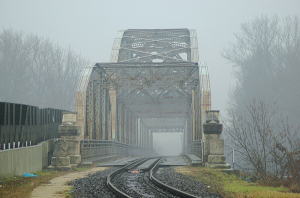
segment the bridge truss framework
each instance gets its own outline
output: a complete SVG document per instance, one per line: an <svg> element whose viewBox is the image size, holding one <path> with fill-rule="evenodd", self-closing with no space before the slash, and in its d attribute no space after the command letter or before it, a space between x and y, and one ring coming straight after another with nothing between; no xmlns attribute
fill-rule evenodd
<svg viewBox="0 0 300 198"><path fill-rule="evenodd" d="M81 128L81 139L114 140L118 142L152 148L153 132L184 132L184 146L192 141L202 138L202 122L203 112L210 109L210 90L207 66L203 64L199 65L198 44L195 30L183 29L168 29L140 30L132 29L118 32L113 45L110 63L91 63L83 69L77 89L75 109L78 113L78 123Z"/></svg>

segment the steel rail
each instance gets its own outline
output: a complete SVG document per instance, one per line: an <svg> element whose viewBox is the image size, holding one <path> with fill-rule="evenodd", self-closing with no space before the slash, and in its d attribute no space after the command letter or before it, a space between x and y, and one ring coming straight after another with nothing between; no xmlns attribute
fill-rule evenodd
<svg viewBox="0 0 300 198"><path fill-rule="evenodd" d="M123 172L125 172L131 169L148 160L150 158L140 158L136 160L135 160L131 163L118 170L113 172L107 176L107 185L111 191L118 195L119 196L128 198L132 198L132 197L118 189L117 187L112 184L112 179L120 173Z"/></svg>
<svg viewBox="0 0 300 198"><path fill-rule="evenodd" d="M154 165L154 166L150 171L149 177L150 181L154 183L155 185L168 191L172 193L183 197L190 198L199 198L199 197L185 192L175 188L166 184L165 184L157 179L153 176L156 171L160 167L158 166L162 158Z"/></svg>

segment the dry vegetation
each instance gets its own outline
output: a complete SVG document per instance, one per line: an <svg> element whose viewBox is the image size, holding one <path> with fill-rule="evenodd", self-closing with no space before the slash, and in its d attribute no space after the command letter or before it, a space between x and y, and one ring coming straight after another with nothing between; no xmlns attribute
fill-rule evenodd
<svg viewBox="0 0 300 198"><path fill-rule="evenodd" d="M277 187L266 186L266 184L258 183L249 183L238 178L234 175L228 175L221 172L217 170L200 167L186 166L188 167L176 167L175 170L181 173L192 177L197 180L201 181L207 185L212 191L221 195L226 198L262 197L277 198L292 198L296 197L300 198L300 193L291 193L292 189L281 186ZM38 186L45 184L49 184L51 179L68 174L69 172L56 172L53 170L46 170L36 173L38 177L27 178L20 176L13 177L9 178L1 178L0 198L18 198L29 197L34 189ZM87 170L95 166L91 166L75 168L72 172L78 171L82 171ZM67 197L68 197L68 191L57 192ZM271 183L267 184L271 186Z"/></svg>
<svg viewBox="0 0 300 198"><path fill-rule="evenodd" d="M46 171L36 173L34 173L38 175L38 177L27 177L17 176L9 178L3 178L1 181L0 196L2 198L20 198L29 197L34 188L43 184L48 184L50 180L56 177L64 175L70 172L56 172L52 170L44 170Z"/></svg>
<svg viewBox="0 0 300 198"><path fill-rule="evenodd" d="M219 171L219 170L210 169L202 167L195 167L189 166L187 167L177 167L176 171L189 176L194 177L194 179L201 181L206 184L208 188L209 188L214 192L220 194L226 198L240 198L244 197L253 198L261 197L272 198L283 198L287 197L291 198L298 197L300 198L300 193L291 193L291 189L282 186L280 187L276 187L266 186L262 184L258 183L249 183L238 178L234 175L228 175Z"/></svg>
<svg viewBox="0 0 300 198"><path fill-rule="evenodd" d="M44 184L49 184L51 179L68 174L72 172L88 170L89 169L95 167L95 165L90 165L92 166L87 166L75 168L70 172L64 171L58 171L46 169L41 172L35 173L33 173L38 175L38 177L28 177L18 176L7 178L0 178L1 183L2 187L0 189L0 198L19 198L30 197L31 194L34 189L35 188ZM59 192L62 194L67 194L67 192Z"/></svg>
<svg viewBox="0 0 300 198"><path fill-rule="evenodd" d="M288 17L281 19L277 16L270 17L262 15L242 24L240 31L234 34L235 38L235 42L229 44L228 48L224 49L222 54L227 61L234 67L234 75L237 81L235 86L230 93L226 116L223 120L224 126L224 130L223 135L226 140L226 144L235 148L235 154L236 164L253 173L257 176L263 185L277 187L283 186L287 188L292 192L296 193L300 193L300 147L299 104L299 89L300 78L294 76L299 73L300 57L300 19L298 16Z"/></svg>

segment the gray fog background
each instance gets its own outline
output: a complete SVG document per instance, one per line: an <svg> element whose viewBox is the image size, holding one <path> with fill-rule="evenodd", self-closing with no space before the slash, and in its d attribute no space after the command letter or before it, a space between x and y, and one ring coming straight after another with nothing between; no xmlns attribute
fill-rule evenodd
<svg viewBox="0 0 300 198"><path fill-rule="evenodd" d="M291 15L295 15L300 13L300 0L226 0L212 0L208 1L200 0L153 0L149 1L133 0L111 0L107 1L83 0L50 0L0 0L0 28L11 28L15 30L21 30L26 34L33 33L43 37L47 37L53 42L65 47L69 46L76 52L80 53L83 57L87 58L92 62L109 62L111 48L116 32L121 29L151 29L184 28L196 29L198 34L198 40L200 60L208 63L211 84L212 96L212 109L221 110L221 114L225 115L227 95L230 87L234 86L234 80L232 76L232 67L220 56L220 51L230 43L234 41L234 37L233 33L239 31L241 23L254 19L254 17L266 14L270 16L276 14L281 18ZM174 143L178 141L178 137L174 141Z"/></svg>

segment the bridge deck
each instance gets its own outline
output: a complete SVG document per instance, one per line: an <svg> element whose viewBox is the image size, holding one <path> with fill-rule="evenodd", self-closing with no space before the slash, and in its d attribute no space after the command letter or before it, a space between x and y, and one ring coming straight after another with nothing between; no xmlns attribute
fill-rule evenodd
<svg viewBox="0 0 300 198"><path fill-rule="evenodd" d="M189 163L184 160L183 157L179 156L168 156L164 159L166 159L164 162L160 163L160 166L182 166L189 165Z"/></svg>
<svg viewBox="0 0 300 198"><path fill-rule="evenodd" d="M192 165L201 164L202 162L202 161L197 155L193 154L189 154L185 155L190 159Z"/></svg>
<svg viewBox="0 0 300 198"><path fill-rule="evenodd" d="M154 158L149 160L148 160L142 164L137 167L138 170L145 170L149 169L149 168L154 162L158 160L158 158Z"/></svg>
<svg viewBox="0 0 300 198"><path fill-rule="evenodd" d="M101 163L100 163L96 166L100 167L104 167L117 166L123 166L127 164L131 161L135 160L136 159L140 157L125 157L127 158L123 158L112 161Z"/></svg>

